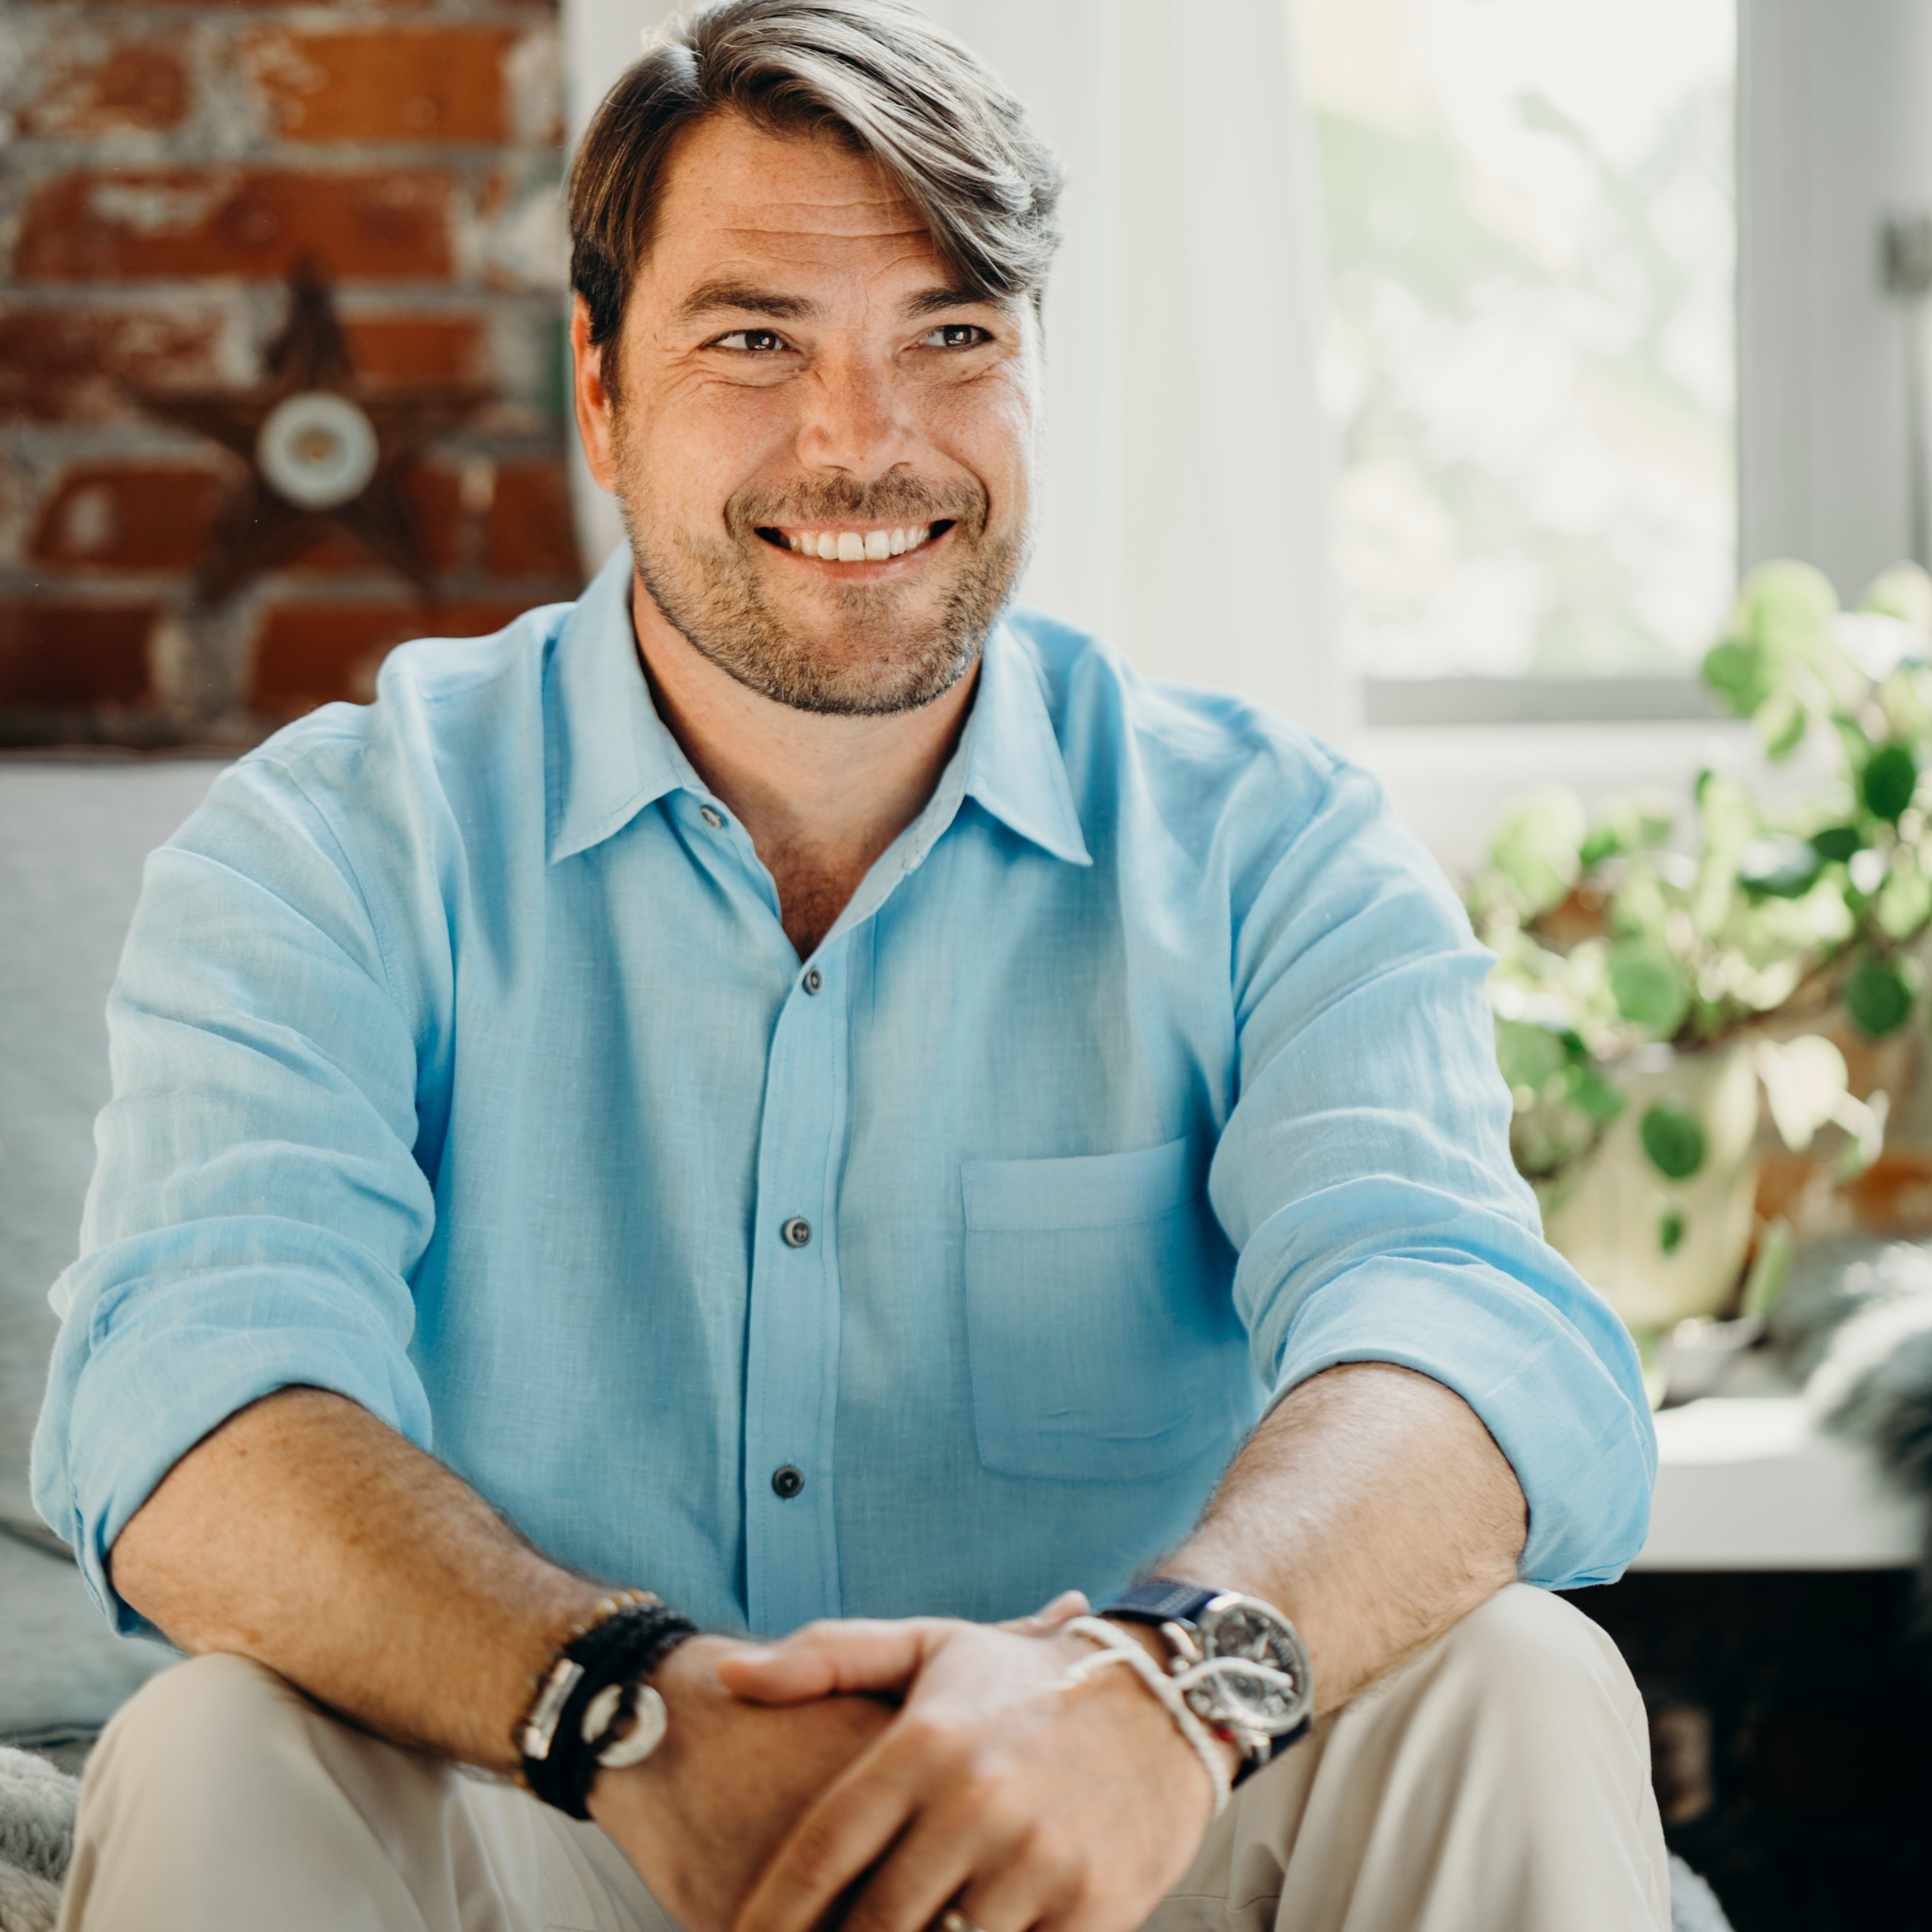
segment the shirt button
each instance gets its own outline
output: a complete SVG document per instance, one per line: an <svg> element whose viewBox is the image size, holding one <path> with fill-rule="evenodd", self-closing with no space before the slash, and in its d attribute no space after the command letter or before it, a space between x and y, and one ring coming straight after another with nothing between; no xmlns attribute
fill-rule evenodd
<svg viewBox="0 0 1932 1932"><path fill-rule="evenodd" d="M823 974L816 966L807 969L802 980L803 988L808 994L816 995L820 992L824 983Z"/></svg>
<svg viewBox="0 0 1932 1932"><path fill-rule="evenodd" d="M802 1472L794 1466L785 1465L775 1471L771 1479L772 1490L781 1499L790 1500L799 1496L805 1486L805 1478Z"/></svg>
<svg viewBox="0 0 1932 1932"><path fill-rule="evenodd" d="M722 828L724 824L722 815L712 807L707 804L700 806L700 816L707 825L715 830Z"/></svg>
<svg viewBox="0 0 1932 1932"><path fill-rule="evenodd" d="M795 1216L787 1221L782 1229L783 1238L788 1244L795 1248L801 1249L808 1245L812 1238L812 1229L809 1222L802 1217Z"/></svg>

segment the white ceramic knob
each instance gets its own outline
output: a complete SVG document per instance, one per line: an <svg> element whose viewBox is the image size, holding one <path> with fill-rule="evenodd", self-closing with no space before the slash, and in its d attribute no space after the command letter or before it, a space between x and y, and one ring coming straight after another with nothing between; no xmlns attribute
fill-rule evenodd
<svg viewBox="0 0 1932 1932"><path fill-rule="evenodd" d="M262 476L277 493L299 508L317 511L333 508L361 494L375 474L380 456L379 439L367 415L349 399L336 393L318 391L296 394L282 400L264 420L258 435L256 457Z"/></svg>

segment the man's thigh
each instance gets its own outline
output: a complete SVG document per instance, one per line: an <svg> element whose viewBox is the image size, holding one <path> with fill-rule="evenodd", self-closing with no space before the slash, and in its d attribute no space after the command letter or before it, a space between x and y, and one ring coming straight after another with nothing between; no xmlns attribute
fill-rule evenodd
<svg viewBox="0 0 1932 1932"><path fill-rule="evenodd" d="M60 1925L96 1932L220 1932L274 1924L282 1932L322 1932L347 1924L442 1932L675 1932L617 1848L595 1826L570 1820L512 1786L483 1782L434 1758L376 1740L322 1711L275 1675L237 1657L209 1657L162 1672L118 1714L92 1757L83 1787L75 1858Z"/></svg>
<svg viewBox="0 0 1932 1932"><path fill-rule="evenodd" d="M1150 1920L1147 1932L1630 1932L1669 1925L1666 1857L1649 1778L1647 1730L1640 1697L1616 1648L1595 1624L1558 1598L1515 1584L1462 1621L1447 1637L1320 1724L1280 1762L1246 1784L1210 1831L1192 1870Z"/></svg>

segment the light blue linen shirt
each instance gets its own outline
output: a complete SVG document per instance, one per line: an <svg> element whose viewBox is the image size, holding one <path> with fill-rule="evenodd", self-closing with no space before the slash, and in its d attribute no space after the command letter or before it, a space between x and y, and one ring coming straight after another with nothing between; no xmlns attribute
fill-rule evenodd
<svg viewBox="0 0 1932 1932"><path fill-rule="evenodd" d="M35 1445L35 1498L122 1628L140 1625L108 1584L106 1552L170 1464L241 1405L294 1383L340 1391L444 1460L548 1552L607 1578L649 1586L707 1624L778 1633L818 1616L1016 1613L1072 1585L1100 1598L1182 1535L1268 1398L1335 1363L1378 1359L1420 1370L1466 1397L1513 1463L1531 1508L1523 1575L1551 1586L1614 1577L1643 1540L1654 1444L1632 1347L1606 1306L1540 1240L1534 1199L1513 1171L1483 984L1488 963L1442 880L1360 769L1250 704L1146 681L1097 642L1042 616L1012 614L991 636L968 724L929 803L878 861L808 962L794 952L766 868L655 714L636 661L622 553L578 604L536 610L492 638L418 642L389 657L373 706L328 706L238 762L149 866L110 1011L114 1079L77 1260L52 1292L64 1323Z"/></svg>

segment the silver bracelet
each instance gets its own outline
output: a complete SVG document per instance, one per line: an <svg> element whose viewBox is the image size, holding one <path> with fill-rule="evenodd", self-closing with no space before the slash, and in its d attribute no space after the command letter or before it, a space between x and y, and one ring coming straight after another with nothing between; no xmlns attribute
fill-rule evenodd
<svg viewBox="0 0 1932 1932"><path fill-rule="evenodd" d="M1115 1664L1125 1664L1162 1704L1186 1742L1193 1748L1210 1780L1214 1796L1213 1816L1217 1819L1229 1801L1231 1774L1212 1735L1185 1700L1180 1687L1132 1636L1112 1624L1091 1616L1072 1619L1064 1628L1066 1633L1079 1635L1101 1646L1095 1654L1072 1666L1062 1682L1068 1687L1077 1684Z"/></svg>

